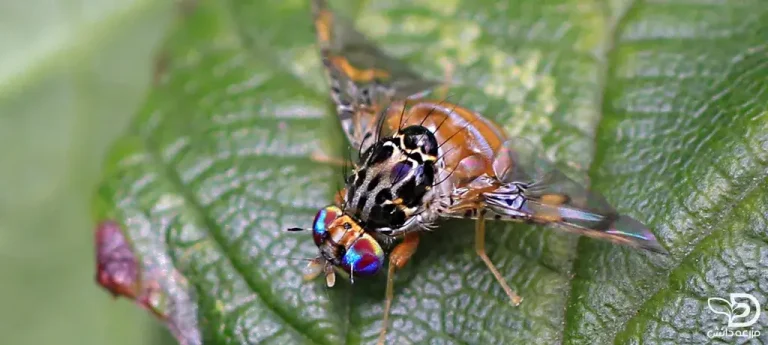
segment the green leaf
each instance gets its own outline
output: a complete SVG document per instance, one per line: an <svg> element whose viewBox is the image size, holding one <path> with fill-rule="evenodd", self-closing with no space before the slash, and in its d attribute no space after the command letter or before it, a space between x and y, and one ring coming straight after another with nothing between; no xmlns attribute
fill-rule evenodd
<svg viewBox="0 0 768 345"><path fill-rule="evenodd" d="M353 18L360 29L384 49L434 80L443 77L442 61L455 65L450 100L478 111L501 124L512 134L538 141L572 178L591 184L622 212L649 224L671 255L663 257L531 225L494 223L487 232L487 251L511 285L525 298L522 305L514 307L474 251L472 222L448 221L436 232L425 234L416 257L397 275L389 342L399 344L708 343L707 331L723 329L726 318L707 309L707 299L737 292L753 294L764 308L768 303L768 145L768 6L761 0L732 2L520 1L425 1L335 2L333 8ZM337 169L311 161L309 157L317 147L340 156L343 137L332 114L314 38L308 1L266 2L231 0L218 3L201 2L166 45L167 69L131 130L113 151L98 199L99 219L121 220L141 256L167 258L165 269L179 270L194 288L199 328L206 343L333 344L374 343L383 318L384 278L360 279L327 290L321 281L301 281L302 259L318 255L309 235L281 231L291 226L308 226L316 210L330 202L343 177ZM766 312L752 328L768 327Z"/></svg>
<svg viewBox="0 0 768 345"><path fill-rule="evenodd" d="M157 1L32 1L0 1L0 172L0 277L0 333L4 344L121 344L154 343L148 317L128 304L116 304L93 283L93 227L89 207L100 177L101 164L109 147L129 125L152 81L153 53L168 29L173 9L172 3Z"/></svg>

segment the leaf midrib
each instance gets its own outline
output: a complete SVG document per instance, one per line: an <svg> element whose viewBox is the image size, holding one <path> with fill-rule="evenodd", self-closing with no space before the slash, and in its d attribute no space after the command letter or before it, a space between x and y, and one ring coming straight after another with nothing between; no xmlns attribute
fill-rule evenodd
<svg viewBox="0 0 768 345"><path fill-rule="evenodd" d="M606 1L601 2L601 7L603 14L604 25L608 28L605 33L602 46L595 53L595 60L598 65L599 76L595 102L600 112L597 117L597 120L594 126L592 141L592 152L590 156L590 161L587 172L595 171L595 161L596 153L598 149L597 140L600 136L604 116L607 106L605 98L611 65L611 57L615 49L620 29L626 16L633 11L637 3L637 0L630 0L624 7L622 12L617 15L615 20L611 21L612 16L610 4ZM565 303L563 307L563 326L560 331L559 340L559 344L565 344L565 336L571 324L569 322L571 310L569 306L577 304L580 296L574 296L573 291L573 281L577 275L573 274L567 281L568 286L566 294ZM571 273L578 267L580 260L579 250L582 246L582 242L586 240L582 236L577 239L575 258L571 263ZM590 172L589 181L593 180Z"/></svg>
<svg viewBox="0 0 768 345"><path fill-rule="evenodd" d="M600 90L598 94L600 98L596 104L600 104L600 115L596 125L592 158L589 170L591 176L598 170L594 158L598 149L595 141L601 137L603 119L606 111L610 106L604 99L611 68L613 67L611 56L615 50L619 35L625 19L636 9L638 4L638 0L630 0L621 14L617 16L617 20L611 25L605 47L601 55L603 62L600 66ZM704 226L712 230L698 240L691 250L680 257L673 258L673 264L666 269L666 279L661 279L667 287L671 285L674 274L680 267L689 262L690 258L703 250L701 245L706 244L708 240L726 230L722 225L734 216L734 210L746 200L750 198L753 193L763 190L768 186L768 174L760 183L751 185L750 188L746 189L731 203L727 205L720 212L726 216L718 218L718 221ZM663 287L656 290L654 294L647 296L643 302L636 306L633 312L613 334L613 339L615 342L617 336L627 331L627 325L631 324L636 318L649 304L668 290ZM578 296L572 296L572 279L569 280L568 301L565 306L564 325L560 343L565 345L565 335L569 325L568 306L578 303ZM579 253L577 249L576 258L573 262L573 268L578 267ZM610 18L610 7L604 2L604 7L607 17ZM580 245L585 240L582 236L579 240Z"/></svg>

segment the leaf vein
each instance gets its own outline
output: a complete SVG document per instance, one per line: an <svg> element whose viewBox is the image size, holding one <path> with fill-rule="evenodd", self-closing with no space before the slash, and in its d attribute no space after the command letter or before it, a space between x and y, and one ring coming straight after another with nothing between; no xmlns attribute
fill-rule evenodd
<svg viewBox="0 0 768 345"><path fill-rule="evenodd" d="M207 233L221 252L222 256L246 284L251 291L259 298L265 307L269 309L272 313L284 321L284 324L290 326L296 333L314 344L325 344L325 342L306 331L307 327L300 324L279 308L266 297L267 293L254 281L245 274L246 270L242 264L229 255L226 249L226 240L222 238L220 226L211 218L206 209L189 190L188 186L184 184L179 174L173 167L162 160L161 150L153 141L151 137L144 137L144 144L151 157L152 162L168 181L172 188L176 189L178 194L185 200L185 204L198 216Z"/></svg>
<svg viewBox="0 0 768 345"><path fill-rule="evenodd" d="M611 13L610 4L603 2L603 16L609 28L604 38L604 43L603 50L595 54L599 67L597 100L596 98L595 102L600 113L595 127L593 140L598 137L607 104L605 99L610 68L610 59L616 47L616 43L619 42L619 30L623 21L635 8L637 1L631 0L626 4L621 13L611 22ZM572 324L568 323L569 317L572 312L569 306L574 305L578 302L579 296L573 296L573 279L567 281L568 286L565 298L566 302L564 306L563 319L563 327L560 336L560 344L565 344L565 336ZM578 238L576 248L576 256L571 265L575 268L579 263L579 248L584 239ZM592 147L591 161L590 165L593 165L597 150L596 142Z"/></svg>

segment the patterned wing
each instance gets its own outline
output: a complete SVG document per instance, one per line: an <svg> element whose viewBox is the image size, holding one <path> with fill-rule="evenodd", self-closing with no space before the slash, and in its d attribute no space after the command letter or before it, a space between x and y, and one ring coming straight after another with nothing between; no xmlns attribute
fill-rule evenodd
<svg viewBox="0 0 768 345"><path fill-rule="evenodd" d="M333 14L328 8L325 0L312 0L316 36L330 88L331 97L336 107L337 116L353 148L363 151L373 143L380 115L392 99L420 98L439 83L424 79L410 69L403 62L388 56L373 44L348 21Z"/></svg>
<svg viewBox="0 0 768 345"><path fill-rule="evenodd" d="M499 150L493 162L493 169L501 187L482 195L487 206L497 214L514 216L534 222L556 226L561 229L661 253L667 253L648 228L638 221L628 216L619 214L601 195L591 192L567 176L542 155L540 150L532 142L517 138L506 141Z"/></svg>

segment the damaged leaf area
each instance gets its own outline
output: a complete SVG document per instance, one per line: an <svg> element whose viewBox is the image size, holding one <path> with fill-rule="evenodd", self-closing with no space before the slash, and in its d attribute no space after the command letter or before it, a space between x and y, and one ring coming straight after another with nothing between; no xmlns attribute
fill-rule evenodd
<svg viewBox="0 0 768 345"><path fill-rule="evenodd" d="M332 7L355 22L358 28L386 51L432 79L441 80L446 63L454 66L449 100L484 114L510 132L541 144L566 173L603 194L619 210L649 225L670 256L660 256L532 225L489 223L486 251L510 284L525 300L514 308L474 250L472 222L446 220L437 231L423 235L417 256L397 276L388 339L395 344L535 344L768 342L768 170L768 4L758 0L734 2L528 1L397 1L331 1ZM186 344L374 344L381 326L384 297L384 277L337 282L330 290L320 281L302 281L302 268L318 253L308 233L288 233L283 229L309 226L316 210L330 203L344 180L340 169L309 159L317 150L344 157L344 138L332 112L313 34L308 1L271 3L231 0L199 3L164 45L164 71L128 133L113 146L96 200L96 218L125 237L109 230L115 252L103 252L102 284L117 293L141 296L153 284L159 287L160 304L181 309L184 327L199 338L178 337ZM749 329L766 330L752 339L734 336L712 339L713 333L726 327L729 318L708 308L708 298L729 299L730 293L750 293L765 311ZM134 278L122 241L130 244L141 273L140 284ZM167 311L135 296L140 305Z"/></svg>
<svg viewBox="0 0 768 345"><path fill-rule="evenodd" d="M134 301L138 306L152 313L155 317L164 322L170 331L181 345L201 344L200 333L197 324L196 305L189 295L191 291L184 277L170 267L162 267L161 262L169 260L159 252L146 253L145 260L138 256L131 244L124 234L119 224L111 221L105 221L98 225L95 233L96 253L96 281L116 298L124 297Z"/></svg>

